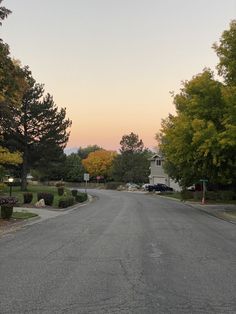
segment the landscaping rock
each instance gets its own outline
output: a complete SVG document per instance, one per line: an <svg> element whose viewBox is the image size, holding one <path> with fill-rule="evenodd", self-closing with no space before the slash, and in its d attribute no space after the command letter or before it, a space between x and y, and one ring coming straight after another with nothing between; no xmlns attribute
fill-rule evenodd
<svg viewBox="0 0 236 314"><path fill-rule="evenodd" d="M38 208L45 207L45 203L44 199L40 199L39 201L35 203L35 206Z"/></svg>

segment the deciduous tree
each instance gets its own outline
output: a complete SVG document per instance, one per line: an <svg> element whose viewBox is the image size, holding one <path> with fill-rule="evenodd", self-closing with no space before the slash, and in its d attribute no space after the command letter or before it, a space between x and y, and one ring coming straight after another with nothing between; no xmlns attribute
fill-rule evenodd
<svg viewBox="0 0 236 314"><path fill-rule="evenodd" d="M102 176L107 179L110 175L113 161L117 153L113 151L101 150L96 150L95 152L91 152L86 159L83 159L82 162L86 170L92 177L101 176Z"/></svg>
<svg viewBox="0 0 236 314"><path fill-rule="evenodd" d="M230 23L230 27L229 29L224 31L220 39L219 43L214 43L213 47L216 52L218 57L219 57L219 63L217 67L219 75L224 77L225 81L227 85L236 85L236 20L234 20Z"/></svg>
<svg viewBox="0 0 236 314"><path fill-rule="evenodd" d="M0 26L2 25L2 21L6 18L7 18L7 16L11 13L12 13L10 10L5 7L1 6L0 7ZM4 0L0 0L0 6L1 4L3 1Z"/></svg>
<svg viewBox="0 0 236 314"><path fill-rule="evenodd" d="M165 169L169 175L183 186L190 185L200 179L207 179L213 183L231 184L236 176L236 165L235 161L236 143L235 118L235 91L232 95L232 89L228 90L223 84L215 80L212 72L208 68L200 74L192 78L192 80L184 82L181 92L174 97L174 101L177 112L176 116L170 116L162 122L161 137L161 143L160 148L165 157Z"/></svg>

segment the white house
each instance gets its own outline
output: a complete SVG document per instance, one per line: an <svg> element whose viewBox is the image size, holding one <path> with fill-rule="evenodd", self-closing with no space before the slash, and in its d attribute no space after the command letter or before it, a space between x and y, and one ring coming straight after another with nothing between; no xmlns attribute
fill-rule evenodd
<svg viewBox="0 0 236 314"><path fill-rule="evenodd" d="M179 191L181 190L180 186L169 177L165 172L163 167L164 159L161 155L157 154L156 154L150 158L150 168L149 183L152 184L162 183L167 185L168 186L173 188L174 190Z"/></svg>

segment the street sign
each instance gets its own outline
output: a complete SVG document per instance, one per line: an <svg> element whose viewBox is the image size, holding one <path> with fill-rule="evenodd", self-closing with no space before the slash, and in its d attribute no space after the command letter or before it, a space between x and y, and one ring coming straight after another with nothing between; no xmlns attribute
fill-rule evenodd
<svg viewBox="0 0 236 314"><path fill-rule="evenodd" d="M84 173L84 181L89 181L89 173Z"/></svg>

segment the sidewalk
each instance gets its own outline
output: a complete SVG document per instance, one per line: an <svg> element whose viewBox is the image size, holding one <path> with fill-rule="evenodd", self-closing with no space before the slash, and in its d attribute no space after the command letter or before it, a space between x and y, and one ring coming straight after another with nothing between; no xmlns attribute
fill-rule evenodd
<svg viewBox="0 0 236 314"><path fill-rule="evenodd" d="M27 221L24 220L25 224L29 225L33 224L49 219L54 218L58 216L67 214L81 207L85 206L90 202L92 201L92 197L88 194L88 199L87 201L82 203L78 203L72 206L65 208L46 208L26 207L28 208L22 207L16 207L15 206L14 211L20 211L18 212L26 211L34 213L38 215L38 217L32 218Z"/></svg>

